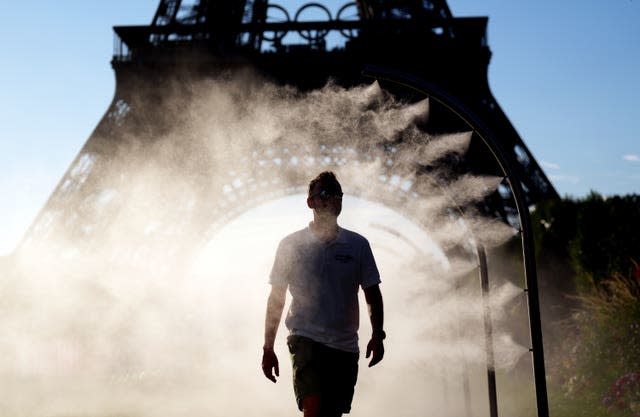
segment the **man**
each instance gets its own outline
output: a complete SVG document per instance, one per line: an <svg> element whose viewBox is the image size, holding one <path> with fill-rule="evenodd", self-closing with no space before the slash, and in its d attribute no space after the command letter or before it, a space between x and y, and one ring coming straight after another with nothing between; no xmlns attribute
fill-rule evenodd
<svg viewBox="0 0 640 417"><path fill-rule="evenodd" d="M264 375L274 383L279 375L279 363L274 351L274 343L285 302L287 288L293 298L285 322L289 332L287 343L291 356L293 370L294 390L298 407L305 417L338 417L350 411L358 370L359 349L357 332L359 323L358 290L362 288L369 308L372 336L366 348L366 358L371 357L369 368L382 360L384 354L383 303L379 287L380 277L368 241L361 235L338 226L337 220L342 208L342 189L333 172L323 172L310 182L307 201L308 207L313 210L313 220L308 227L286 237L280 242L270 277L271 289L267 304L262 365Z"/></svg>

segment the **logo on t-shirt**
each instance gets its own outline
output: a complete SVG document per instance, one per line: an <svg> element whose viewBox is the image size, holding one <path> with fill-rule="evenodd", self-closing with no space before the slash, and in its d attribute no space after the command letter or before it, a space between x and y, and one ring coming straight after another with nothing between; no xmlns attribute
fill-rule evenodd
<svg viewBox="0 0 640 417"><path fill-rule="evenodd" d="M353 261L353 257L351 255L347 254L336 254L335 256L335 260L339 262L346 263Z"/></svg>

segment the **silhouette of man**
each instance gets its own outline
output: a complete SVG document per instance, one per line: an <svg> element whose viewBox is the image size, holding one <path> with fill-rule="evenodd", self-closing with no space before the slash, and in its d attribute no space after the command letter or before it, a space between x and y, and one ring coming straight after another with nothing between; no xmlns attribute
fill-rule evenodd
<svg viewBox="0 0 640 417"><path fill-rule="evenodd" d="M274 349L274 342L284 307L287 288L292 298L285 322L289 332L287 343L292 361L294 390L298 407L305 417L338 417L350 411L358 370L358 332L359 321L358 290L362 287L368 307L373 334L366 348L366 358L371 357L369 367L376 365L384 357L383 302L379 287L380 277L369 243L363 236L338 226L337 220L342 208L342 189L333 172L323 172L309 183L307 206L313 210L313 220L308 227L287 236L280 242L269 280L271 288L267 303L262 368L266 377L274 383L279 375L279 364Z"/></svg>

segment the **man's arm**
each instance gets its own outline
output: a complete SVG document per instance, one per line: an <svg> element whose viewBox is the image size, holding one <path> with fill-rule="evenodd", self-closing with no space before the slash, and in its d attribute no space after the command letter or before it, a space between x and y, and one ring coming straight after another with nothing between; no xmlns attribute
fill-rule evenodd
<svg viewBox="0 0 640 417"><path fill-rule="evenodd" d="M279 366L277 357L274 351L274 343L284 307L287 287L282 285L272 285L267 304L267 308L265 320L265 326L262 365L262 369L265 376L271 381L276 382L276 376L279 376Z"/></svg>
<svg viewBox="0 0 640 417"><path fill-rule="evenodd" d="M365 298L368 306L369 315L372 327L372 336L367 346L366 358L373 356L368 366L371 367L377 364L383 359L384 353L384 348L383 341L386 336L383 327L384 318L382 294L378 285L374 285L364 289Z"/></svg>

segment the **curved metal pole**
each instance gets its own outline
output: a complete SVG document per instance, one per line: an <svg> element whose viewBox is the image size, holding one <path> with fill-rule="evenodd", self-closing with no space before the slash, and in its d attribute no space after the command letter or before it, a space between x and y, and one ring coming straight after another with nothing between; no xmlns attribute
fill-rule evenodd
<svg viewBox="0 0 640 417"><path fill-rule="evenodd" d="M548 404L544 359L543 342L539 301L532 227L528 208L524 206L524 199L522 189L519 182L509 180L520 215L521 237L523 244L523 254L525 278L525 291L527 295L530 330L531 335L534 376L536 391L536 398L538 410L538 416L543 417L548 417L549 413Z"/></svg>
<svg viewBox="0 0 640 417"><path fill-rule="evenodd" d="M544 360L542 333L533 238L530 215L525 202L523 191L510 161L507 157L499 142L494 139L492 134L476 116L461 103L442 89L413 75L387 68L370 65L366 65L363 70L363 75L371 78L386 80L420 92L426 96L434 98L447 107L465 121L475 130L493 154L505 174L511 188L519 216L520 230L523 252L523 263L525 279L525 291L527 295L530 333L532 346L533 369L538 417L548 417L549 413Z"/></svg>
<svg viewBox="0 0 640 417"><path fill-rule="evenodd" d="M489 401L489 405L490 417L498 417L497 398L497 390L495 369L492 322L491 319L491 312L489 296L489 289L488 270L486 257L486 253L484 247L480 245L477 250L478 255L480 276L482 293L483 317L485 336L485 347L487 358L487 377Z"/></svg>

